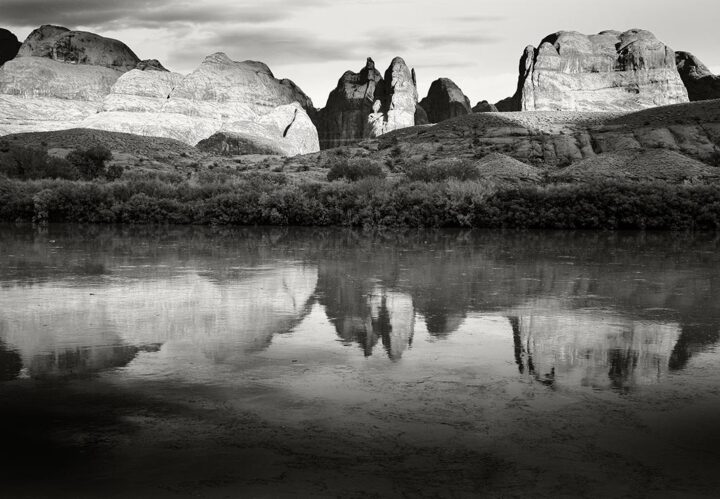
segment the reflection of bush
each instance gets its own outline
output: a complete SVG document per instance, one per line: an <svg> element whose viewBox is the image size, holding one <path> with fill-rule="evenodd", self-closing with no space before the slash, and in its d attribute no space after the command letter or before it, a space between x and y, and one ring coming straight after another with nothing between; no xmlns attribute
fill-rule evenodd
<svg viewBox="0 0 720 499"><path fill-rule="evenodd" d="M661 183L602 182L590 184L571 184L502 188L476 181L409 182L405 179L366 178L353 182L314 183L294 181L282 174L266 173L224 181L208 179L209 183L177 178L168 181L158 178L124 175L119 180L98 182L59 180L19 181L0 177L0 221L39 221L157 223L183 223L225 225L314 225L440 227L503 227L616 229L629 228L666 229L715 229L720 227L720 191L712 185L673 185Z"/></svg>

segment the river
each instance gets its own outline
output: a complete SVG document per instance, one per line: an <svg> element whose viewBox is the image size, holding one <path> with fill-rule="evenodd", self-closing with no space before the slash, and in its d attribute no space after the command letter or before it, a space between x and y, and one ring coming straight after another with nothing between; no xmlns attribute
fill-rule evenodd
<svg viewBox="0 0 720 499"><path fill-rule="evenodd" d="M43 228L4 225L0 227L0 409L6 462L0 473L8 497L318 497L512 497L532 493L542 497L713 496L720 494L720 250L716 234L421 230L366 232L346 229L54 226Z"/></svg>

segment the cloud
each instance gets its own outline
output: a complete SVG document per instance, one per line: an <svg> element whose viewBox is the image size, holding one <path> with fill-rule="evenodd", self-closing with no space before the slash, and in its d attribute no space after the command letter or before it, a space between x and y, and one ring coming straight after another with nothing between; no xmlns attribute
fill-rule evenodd
<svg viewBox="0 0 720 499"><path fill-rule="evenodd" d="M210 23L245 24L274 22L290 18L296 12L302 9L326 5L329 0L304 0L300 2L286 2L282 0L268 0L261 2L243 0L231 2L215 1L201 3L197 1L177 0L156 0L152 2L145 0L128 0L105 2L101 0L2 0L2 20L5 25L37 27L42 24L58 24L73 28L78 26L101 27L107 29L117 29L142 27L151 28L160 28L179 23L189 23L195 25Z"/></svg>
<svg viewBox="0 0 720 499"><path fill-rule="evenodd" d="M499 37L490 36L479 34L437 34L439 35L420 36L417 40L422 48L431 48L439 46L452 45L484 45L496 43L503 39Z"/></svg>
<svg viewBox="0 0 720 499"><path fill-rule="evenodd" d="M251 59L263 61L271 65L316 62L340 61L357 59L361 61L366 57L360 50L355 40L325 40L317 38L316 34L302 30L295 30L287 28L264 29L247 27L240 30L229 28L217 27L213 29L202 30L187 38L187 42L181 43L168 54L169 58L168 63L172 66L188 60L201 61L205 55L220 51L225 52L233 59Z"/></svg>
<svg viewBox="0 0 720 499"><path fill-rule="evenodd" d="M501 16L477 15L469 15L467 16L458 16L446 17L445 20L454 23L475 23L496 22L503 21L508 18Z"/></svg>

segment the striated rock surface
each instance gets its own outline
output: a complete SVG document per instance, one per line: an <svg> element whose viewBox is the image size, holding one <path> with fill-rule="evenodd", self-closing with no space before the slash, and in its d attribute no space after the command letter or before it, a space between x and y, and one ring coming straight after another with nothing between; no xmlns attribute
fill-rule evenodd
<svg viewBox="0 0 720 499"><path fill-rule="evenodd" d="M78 122L97 111L106 96L121 73L110 68L85 65L72 65L40 57L18 57L5 63L0 70L0 135L11 133L37 131L55 130L77 126Z"/></svg>
<svg viewBox="0 0 720 499"><path fill-rule="evenodd" d="M0 67L6 62L13 59L17 54L21 44L13 33L6 29L0 28Z"/></svg>
<svg viewBox="0 0 720 499"><path fill-rule="evenodd" d="M437 123L458 116L466 115L472 112L470 101L453 81L447 78L440 78L432 82L427 95L419 104L426 111L430 123Z"/></svg>
<svg viewBox="0 0 720 499"><path fill-rule="evenodd" d="M688 91L689 99L693 101L716 99L720 98L720 76L715 75L698 59L691 52L675 52L676 60L676 64L681 78Z"/></svg>
<svg viewBox="0 0 720 499"><path fill-rule="evenodd" d="M229 156L251 154L266 154L292 156L318 150L318 139L316 130L310 118L298 104L295 103L276 107L272 112L265 115L256 120L245 123L235 123L209 137L198 142L197 147L201 150Z"/></svg>
<svg viewBox="0 0 720 499"><path fill-rule="evenodd" d="M365 67L358 73L348 71L343 74L334 90L329 94L326 106L318 112L315 122L317 126L322 149L349 144L370 137L374 137L390 131L415 125L428 123L427 114L419 105L414 71L409 69L401 57L396 57L391 63L384 76L376 69L374 61L368 57Z"/></svg>
<svg viewBox="0 0 720 499"><path fill-rule="evenodd" d="M72 31L63 27L48 25L44 25L30 33L18 51L18 57L43 57L62 62L99 66L103 66L121 71L127 71L136 67L140 60L128 46L119 41L92 33L80 31Z"/></svg>
<svg viewBox="0 0 720 499"><path fill-rule="evenodd" d="M241 150L241 146L231 144L253 143L276 154L291 155L319 151L317 132L305 109L312 109L312 102L291 80L276 80L269 68L262 63L253 61L237 62L231 60L224 54L218 53L207 57L196 71L187 76L169 72L133 70L120 77L102 105L101 112L86 119L80 126L91 128L171 138L193 145L219 132L226 133L228 147L218 146L223 151ZM211 142L219 143L217 137Z"/></svg>
<svg viewBox="0 0 720 499"><path fill-rule="evenodd" d="M472 113L495 112L500 112L497 106L488 102L486 99L477 103L472 109Z"/></svg>
<svg viewBox="0 0 720 499"><path fill-rule="evenodd" d="M0 70L0 134L19 132L54 130L78 126L79 122L98 111L104 99L110 92L114 84L123 73L133 68L140 62L136 55L122 42L86 32L71 31L64 27L45 25L33 31L21 46L16 57L3 65Z"/></svg>
<svg viewBox="0 0 720 499"><path fill-rule="evenodd" d="M688 96L676 67L674 51L662 43L649 31L633 29L622 33L615 31L604 31L596 35L585 35L577 32L565 31L558 32L543 39L539 47L527 47L520 61L518 88L514 96L497 104L500 110L515 110L530 111L543 110L566 111L618 111L637 110L658 106L687 102Z"/></svg>

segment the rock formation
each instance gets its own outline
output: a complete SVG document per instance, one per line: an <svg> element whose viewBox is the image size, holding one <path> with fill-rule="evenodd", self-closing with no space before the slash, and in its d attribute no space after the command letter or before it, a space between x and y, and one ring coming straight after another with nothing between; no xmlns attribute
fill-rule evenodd
<svg viewBox="0 0 720 499"><path fill-rule="evenodd" d="M497 106L488 102L486 99L477 103L472 109L472 113L495 112L500 112Z"/></svg>
<svg viewBox="0 0 720 499"><path fill-rule="evenodd" d="M0 123L0 134L27 131L57 130L76 126L84 118L96 112L114 84L124 71L134 68L140 62L136 55L122 42L90 33L69 30L62 27L45 25L33 31L21 46L16 57L0 67L0 113L4 118Z"/></svg>
<svg viewBox="0 0 720 499"><path fill-rule="evenodd" d="M419 104L426 112L430 123L437 123L452 118L469 114L472 112L470 101L453 81L447 78L440 78L432 82L427 96Z"/></svg>
<svg viewBox="0 0 720 499"><path fill-rule="evenodd" d="M358 73L347 71L340 78L336 87L329 95L326 106L319 111L315 121L317 126L322 148L335 147L355 142L364 138L377 136L396 129L427 123L426 113L419 105L414 71L409 69L401 57L395 57L383 77L376 69L374 61L368 57L365 67Z"/></svg>
<svg viewBox="0 0 720 499"><path fill-rule="evenodd" d="M592 111L635 110L664 105L687 102L689 97L676 68L674 51L659 41L652 33L642 30L632 30L622 33L615 31L604 31L596 35L585 35L575 32L562 31L545 37L538 48L530 46L526 48L520 62L518 87L515 96L498 103L497 107L503 110L517 110Z"/></svg>
<svg viewBox="0 0 720 499"><path fill-rule="evenodd" d="M255 149L272 150L274 154L292 155L313 152L319 149L317 133L305 109L312 109L312 101L291 80L277 80L265 64L253 61L235 62L222 53L209 55L194 72L187 76L164 71L130 71L119 78L102 105L101 112L87 118L80 126L106 130L172 138L193 145L218 133L223 133L204 145L219 144L220 152L228 153L243 149L236 144L254 144Z"/></svg>
<svg viewBox="0 0 720 499"><path fill-rule="evenodd" d="M680 51L675 53L677 68L682 80L686 87L691 101L707 100L720 98L720 76L715 75L698 59L692 53Z"/></svg>
<svg viewBox="0 0 720 499"><path fill-rule="evenodd" d="M18 55L22 57L45 57L61 62L99 66L103 66L125 72L135 68L140 61L133 51L122 42L92 33L80 31L72 31L63 27L48 25L44 25L30 33L30 34L20 48Z"/></svg>
<svg viewBox="0 0 720 499"><path fill-rule="evenodd" d="M21 44L13 33L0 27L0 67L6 62L14 58L17 54Z"/></svg>

